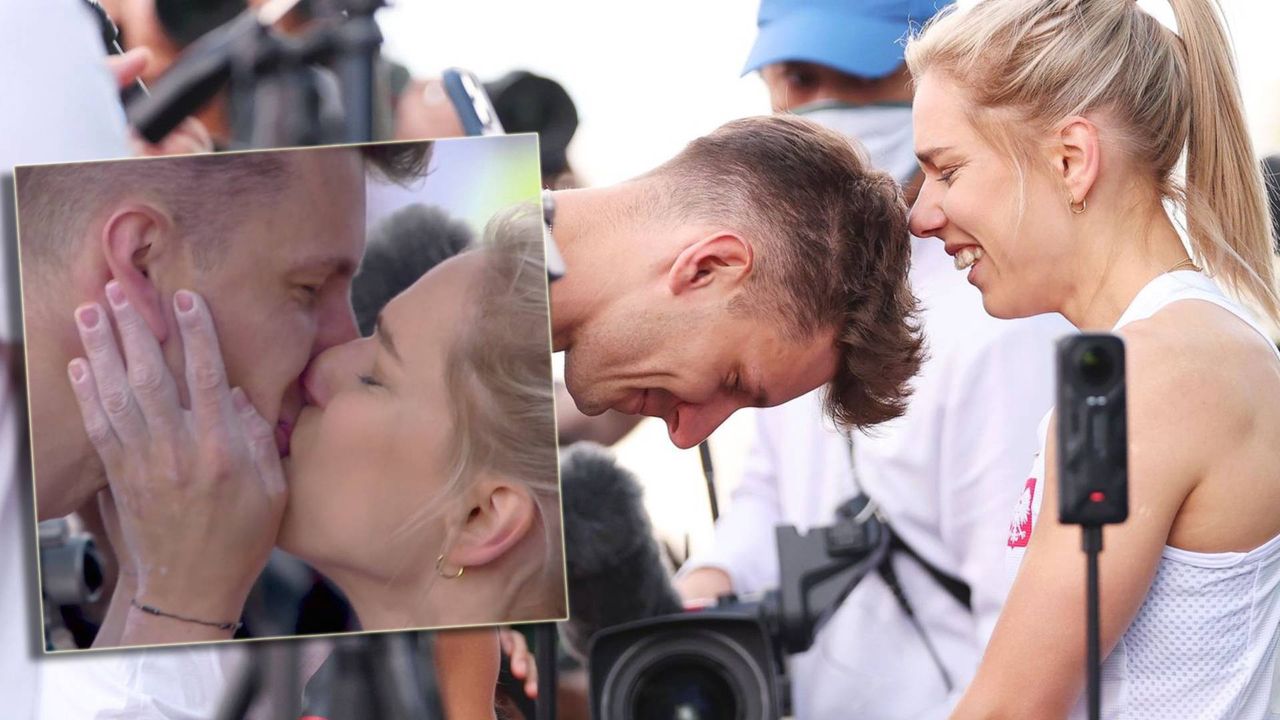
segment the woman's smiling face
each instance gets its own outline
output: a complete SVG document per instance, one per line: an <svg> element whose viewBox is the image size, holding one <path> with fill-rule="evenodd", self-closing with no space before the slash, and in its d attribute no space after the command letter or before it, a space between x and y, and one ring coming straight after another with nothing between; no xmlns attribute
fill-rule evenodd
<svg viewBox="0 0 1280 720"><path fill-rule="evenodd" d="M417 518L435 518L449 471L454 440L450 394L446 381L446 361L471 319L469 298L482 261L481 253L467 253L439 265L385 306L374 335L331 348L315 358L304 377L308 403L297 420L288 466L289 500L279 540L283 548L321 566L355 569L363 573L396 572L407 552L420 556L429 568L446 533L441 521L407 531Z"/></svg>
<svg viewBox="0 0 1280 720"><path fill-rule="evenodd" d="M986 312L1000 318L1024 317L1054 310L1055 298L1061 297L1064 270L1070 267L1069 199L1061 182L1055 183L1038 153L1033 151L1019 174L1016 158L984 139L969 120L967 97L944 76L927 72L919 81L912 107L916 150L924 175L924 184L909 216L913 235L942 239L960 271L968 270L968 280L981 291Z"/></svg>

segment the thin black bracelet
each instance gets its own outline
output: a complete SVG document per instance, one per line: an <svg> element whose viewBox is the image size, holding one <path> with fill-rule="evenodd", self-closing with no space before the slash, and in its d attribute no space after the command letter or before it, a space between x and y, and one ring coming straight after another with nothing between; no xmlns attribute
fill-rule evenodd
<svg viewBox="0 0 1280 720"><path fill-rule="evenodd" d="M237 631L243 626L243 622L230 622L222 623L206 621L165 612L157 608L139 603L136 598L131 598L131 606L145 612L154 615L202 625L216 628L222 630L228 630Z"/></svg>

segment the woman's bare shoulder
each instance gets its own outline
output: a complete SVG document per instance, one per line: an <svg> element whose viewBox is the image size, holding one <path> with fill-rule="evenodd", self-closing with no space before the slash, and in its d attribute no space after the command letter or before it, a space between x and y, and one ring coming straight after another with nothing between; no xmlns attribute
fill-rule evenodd
<svg viewBox="0 0 1280 720"><path fill-rule="evenodd" d="M1203 301L1183 301L1174 303L1149 318L1128 324L1118 332L1125 340L1131 430L1156 432L1166 437L1151 440L1159 444L1198 446L1220 453L1233 438L1239 437L1255 422L1260 405L1280 406L1280 363L1264 337L1225 308Z"/></svg>

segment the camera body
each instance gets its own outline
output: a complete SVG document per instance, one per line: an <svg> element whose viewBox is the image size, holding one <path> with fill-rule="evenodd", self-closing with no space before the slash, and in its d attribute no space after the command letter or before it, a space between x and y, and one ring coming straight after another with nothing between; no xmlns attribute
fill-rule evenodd
<svg viewBox="0 0 1280 720"><path fill-rule="evenodd" d="M1107 334L1081 334L1063 338L1057 344L1057 414L1059 466L1059 518L1062 523L1095 526L1124 522L1128 515L1127 475L1128 471L1124 344L1118 336Z"/></svg>
<svg viewBox="0 0 1280 720"><path fill-rule="evenodd" d="M809 650L814 638L851 591L868 574L880 567L888 555L893 534L868 497L860 494L839 507L835 523L801 532L789 524L775 528L780 570L779 587L764 594L760 602L741 602L733 595L722 597L714 608L635 621L598 632L592 639L589 664L592 717L614 720L775 720L791 713L790 685L785 657Z"/></svg>

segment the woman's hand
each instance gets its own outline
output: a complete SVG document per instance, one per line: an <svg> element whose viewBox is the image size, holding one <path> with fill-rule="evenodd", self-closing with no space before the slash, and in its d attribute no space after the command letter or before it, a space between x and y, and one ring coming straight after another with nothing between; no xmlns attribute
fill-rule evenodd
<svg viewBox="0 0 1280 720"><path fill-rule="evenodd" d="M180 406L178 387L147 324L113 280L105 289L125 352L121 359L108 317L99 303L79 306L75 317L88 360L75 358L68 369L88 436L105 467L125 546L137 576L136 604L152 607L168 615L142 614L135 605L123 632L122 643L170 642L231 637L232 628L215 626L234 622L274 543L287 495L273 431L239 388L229 390L211 315L199 295L183 290L174 295L175 314L182 338L190 411Z"/></svg>
<svg viewBox="0 0 1280 720"><path fill-rule="evenodd" d="M524 682L524 691L528 698L536 700L538 691L538 680L537 667L534 656L530 651L524 635L510 627L501 627L498 632L502 651L508 657L511 673L516 679Z"/></svg>

